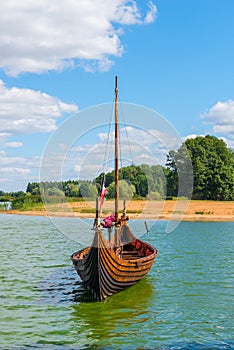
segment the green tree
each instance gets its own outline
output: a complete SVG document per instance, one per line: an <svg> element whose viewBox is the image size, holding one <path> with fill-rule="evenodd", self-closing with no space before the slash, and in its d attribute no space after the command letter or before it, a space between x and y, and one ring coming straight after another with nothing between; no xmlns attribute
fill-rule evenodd
<svg viewBox="0 0 234 350"><path fill-rule="evenodd" d="M40 195L40 188L39 183L33 182L32 183L28 183L26 191L28 193L30 193L34 195Z"/></svg>
<svg viewBox="0 0 234 350"><path fill-rule="evenodd" d="M130 184L130 183L125 180L120 180L119 183L119 198L122 199L131 199L133 196L135 192L135 186ZM114 198L115 196L115 183L113 182L107 187L108 193L107 198Z"/></svg>
<svg viewBox="0 0 234 350"><path fill-rule="evenodd" d="M48 188L47 193L49 196L53 196L64 197L64 192L57 187L56 186L56 185L53 187Z"/></svg>
<svg viewBox="0 0 234 350"><path fill-rule="evenodd" d="M220 200L234 200L234 152L228 148L223 140L219 139L214 136L208 135L204 137L198 137L194 139L188 139L185 143L191 155L194 173L194 187L193 198Z"/></svg>
<svg viewBox="0 0 234 350"><path fill-rule="evenodd" d="M167 156L166 166L167 166L168 171L165 171L165 173L167 181L167 196L169 197L173 197L177 196L178 192L178 174L176 164L176 151L172 150L171 150Z"/></svg>
<svg viewBox="0 0 234 350"><path fill-rule="evenodd" d="M179 171L182 171L184 180L186 180L186 164L184 167L183 153L186 146L192 161L193 171L193 191L192 198L195 199L220 200L234 200L234 154L232 150L228 149L224 141L212 136L208 135L204 137L199 136L193 139L187 139L177 152L173 151L169 153L167 164L170 171L168 177L170 184L171 193L176 190L176 182L180 175Z"/></svg>
<svg viewBox="0 0 234 350"><path fill-rule="evenodd" d="M139 166L132 165L124 167L119 169L119 179L124 180L131 184L134 188L134 194L138 196L145 197L147 196L148 192L155 192L159 193L160 197L165 197L166 179L165 173L166 169L160 165L149 166L148 164L143 164ZM105 185L111 193L108 198L113 197L112 191L113 189L114 175L114 171L110 171L112 172L105 174L107 175L102 174L95 179L95 183L102 185L103 178L105 178ZM158 193L156 196L158 197Z"/></svg>
<svg viewBox="0 0 234 350"><path fill-rule="evenodd" d="M80 192L82 197L90 199L95 199L97 196L98 192L97 188L94 184L87 182L83 182L81 183L80 184Z"/></svg>
<svg viewBox="0 0 234 350"><path fill-rule="evenodd" d="M67 181L63 183L63 188L65 195L65 196L70 197L78 197L79 195L79 187L77 182L73 181Z"/></svg>
<svg viewBox="0 0 234 350"><path fill-rule="evenodd" d="M159 193L160 197L165 197L166 191L166 183L165 168L160 165L153 165L152 167L151 165L151 169L153 181L153 186L151 191Z"/></svg>

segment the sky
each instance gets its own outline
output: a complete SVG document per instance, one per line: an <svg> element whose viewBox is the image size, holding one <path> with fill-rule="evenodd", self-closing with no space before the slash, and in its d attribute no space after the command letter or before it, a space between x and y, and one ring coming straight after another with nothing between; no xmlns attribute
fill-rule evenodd
<svg viewBox="0 0 234 350"><path fill-rule="evenodd" d="M97 119L92 116L93 107L112 102L114 97L114 77L118 75L120 103L141 106L155 112L155 119L146 113L133 129L134 120L127 127L131 139L137 141L138 152L135 161L140 162L139 154L148 154L143 161L155 154L156 142L152 142L152 134L170 149L172 135L182 139L209 134L223 139L229 148L234 148L234 0L156 0L152 1L96 0L9 0L1 3L0 24L0 190L7 192L25 190L28 182L36 182L40 180L41 167L49 161L51 166L54 157L48 158L52 143L64 151L59 155L65 157L66 171L62 169L65 178L76 178L94 153L100 143L106 141L107 127L99 128ZM173 130L171 135L162 137L163 128ZM91 114L85 112L91 107ZM97 126L92 128L91 121ZM104 125L104 118L99 122Z"/></svg>

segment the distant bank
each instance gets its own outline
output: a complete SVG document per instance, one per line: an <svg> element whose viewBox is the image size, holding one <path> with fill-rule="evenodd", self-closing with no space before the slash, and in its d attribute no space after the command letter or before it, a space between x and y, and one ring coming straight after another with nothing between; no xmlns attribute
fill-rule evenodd
<svg viewBox="0 0 234 350"><path fill-rule="evenodd" d="M213 201L197 200L187 201L179 200L155 201L133 200L127 204L127 211L130 218L135 219L169 220L194 221L218 221L222 222L229 221L234 221L234 201ZM95 207L94 202L72 202L68 203L54 204L40 210L29 210L25 211L11 210L0 210L0 213L11 214L41 216L78 217L90 218L94 217ZM108 201L105 203L106 211L107 216L111 211L112 201Z"/></svg>

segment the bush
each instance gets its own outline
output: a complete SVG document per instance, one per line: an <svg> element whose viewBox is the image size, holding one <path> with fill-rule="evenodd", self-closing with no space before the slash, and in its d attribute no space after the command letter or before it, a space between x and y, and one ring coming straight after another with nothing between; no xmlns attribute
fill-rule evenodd
<svg viewBox="0 0 234 350"><path fill-rule="evenodd" d="M155 191L156 192L150 191L152 192L148 193L147 198L149 200L161 200L163 199L159 192Z"/></svg>
<svg viewBox="0 0 234 350"><path fill-rule="evenodd" d="M41 207L42 205L41 195L25 195L24 196L18 197L13 199L12 204L12 209L19 210L29 210L33 208L31 207Z"/></svg>

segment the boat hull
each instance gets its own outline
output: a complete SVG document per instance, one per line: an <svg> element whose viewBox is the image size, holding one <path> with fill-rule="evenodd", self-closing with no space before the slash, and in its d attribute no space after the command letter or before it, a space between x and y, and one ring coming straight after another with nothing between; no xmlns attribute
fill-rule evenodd
<svg viewBox="0 0 234 350"><path fill-rule="evenodd" d="M131 234L132 242L125 242L121 247L117 248L112 247L105 239L102 230L96 230L94 239L91 246L74 253L71 257L71 259L77 272L81 278L89 287L92 290L95 300L100 301L114 294L135 284L147 274L151 268L157 255L157 250L149 244L137 239Z"/></svg>

